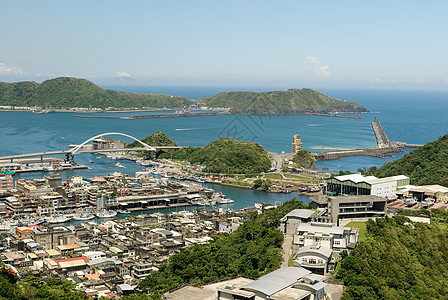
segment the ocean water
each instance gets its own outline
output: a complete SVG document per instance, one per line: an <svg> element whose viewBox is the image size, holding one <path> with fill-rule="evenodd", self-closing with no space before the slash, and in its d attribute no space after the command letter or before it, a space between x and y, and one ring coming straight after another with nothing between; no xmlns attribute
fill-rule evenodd
<svg viewBox="0 0 448 300"><path fill-rule="evenodd" d="M71 144L78 144L98 134L110 132L121 132L141 139L159 130L164 132L181 146L203 146L220 137L228 137L260 143L267 150L273 152L290 152L293 134L299 134L305 147L313 152L315 147L348 148L371 147L377 145L370 123L374 118L380 121L390 140L399 141L415 144L424 144L434 140L448 132L448 91L378 91L356 90L321 90L325 94L345 100L359 102L371 112L360 114L361 119L354 119L301 115L255 115L188 117L132 120L81 118L74 117L78 113L61 113L34 115L30 112L0 112L0 156L66 149ZM117 168L114 161L106 158L96 159L96 154L82 154L75 157L77 161L91 166L91 170L66 171L64 177L78 175L89 177L105 175L115 171L119 171L132 174L142 168L133 162L120 161L127 168ZM361 167L380 166L389 160L401 157L405 154L396 154L393 158L386 159L367 157L355 157L332 161L322 161L317 163L317 167L327 167L330 171L347 170L355 171ZM231 89L213 88L160 87L155 91L152 87L147 90L141 87L132 92L155 92L184 96L195 99ZM268 203L274 203L276 199L291 198L291 195L263 196L268 194L230 188L225 193L238 198L242 207L262 199ZM34 173L20 175L25 178L40 177L44 174ZM117 114L128 116L126 112ZM123 138L127 143L132 140ZM263 90L251 89L258 92Z"/></svg>

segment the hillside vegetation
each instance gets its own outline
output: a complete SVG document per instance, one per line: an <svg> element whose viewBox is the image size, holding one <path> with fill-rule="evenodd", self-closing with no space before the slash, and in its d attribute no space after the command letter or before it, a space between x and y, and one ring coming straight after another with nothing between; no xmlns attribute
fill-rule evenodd
<svg viewBox="0 0 448 300"><path fill-rule="evenodd" d="M169 138L165 133L161 131L157 131L157 132L141 140L144 143L150 146L156 147L157 146L178 146L178 144ZM136 141L132 143L126 144L125 147L130 148L137 147L141 147L141 144Z"/></svg>
<svg viewBox="0 0 448 300"><path fill-rule="evenodd" d="M336 98L330 97L311 89L288 89L288 90L257 93L253 92L226 92L220 93L211 97L206 97L199 99L200 104L209 107L221 107L230 108L230 113L247 114L256 114L311 113L351 112L365 112L366 108L357 103L340 100Z"/></svg>
<svg viewBox="0 0 448 300"><path fill-rule="evenodd" d="M380 177L384 177L398 175L402 174L410 177L411 183L417 185L439 184L444 186L448 186L448 134L447 134L435 141L427 144L412 151L400 159L385 164L375 172L375 176Z"/></svg>
<svg viewBox="0 0 448 300"><path fill-rule="evenodd" d="M156 94L148 94L126 93L103 89L88 80L68 77L61 77L48 80L40 84L33 82L0 83L0 105L23 106L35 106L59 108L84 107L85 108L92 107L103 108L112 107L119 108L123 107L132 108L141 108L145 107L158 108L179 108L193 103L193 101L182 97Z"/></svg>
<svg viewBox="0 0 448 300"><path fill-rule="evenodd" d="M180 254L174 255L159 267L159 271L153 272L147 277L141 281L139 286L142 291L150 294L151 299L159 298L163 293L186 284L190 284L198 286L238 276L258 277L275 270L281 266L283 235L278 229L282 217L292 210L298 208L310 208L297 199L286 202L283 206L268 210L259 216L256 212L234 232L229 235L225 234L217 236L213 236L213 240L209 244L199 245L182 249Z"/></svg>
<svg viewBox="0 0 448 300"><path fill-rule="evenodd" d="M53 278L43 279L39 277L27 276L20 281L18 276L14 274L1 263L0 264L0 299L27 300L48 300L52 299L81 300L87 300L92 299L84 293L79 291L75 290L75 284L67 280L61 280Z"/></svg>
<svg viewBox="0 0 448 300"><path fill-rule="evenodd" d="M294 155L292 159L295 164L297 164L298 167L308 169L314 169L316 168L314 162L314 160L310 152L306 149L301 149Z"/></svg>
<svg viewBox="0 0 448 300"><path fill-rule="evenodd" d="M346 288L342 300L362 299L445 299L448 294L448 286L446 282L448 275L448 239L446 229L439 225L431 225L423 223L414 223L406 225L409 219L402 216L390 218L380 218L375 221L369 220L367 226L369 238L359 243L357 247L347 257L342 260L337 276L344 281Z"/></svg>
<svg viewBox="0 0 448 300"><path fill-rule="evenodd" d="M172 156L173 159L182 160L195 164L205 165L205 172L215 173L236 174L250 174L266 172L271 168L271 160L268 154L260 144L249 142L243 142L228 138L221 138L201 148L195 147L187 147L175 152Z"/></svg>

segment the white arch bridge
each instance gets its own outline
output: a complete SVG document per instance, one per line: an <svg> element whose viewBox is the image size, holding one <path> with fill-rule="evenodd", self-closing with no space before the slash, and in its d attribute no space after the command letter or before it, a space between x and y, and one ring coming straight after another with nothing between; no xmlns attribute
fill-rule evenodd
<svg viewBox="0 0 448 300"><path fill-rule="evenodd" d="M178 146L151 146L132 136L127 134L116 132L111 132L107 133L100 134L90 138L82 143L76 146L69 150L64 150L43 152L24 154L20 154L0 157L0 161L4 161L8 160L12 162L16 159L32 157L41 157L42 160L44 156L63 154L69 157L72 157L77 154L84 153L111 152L138 151L146 151L155 152L159 150L166 149L178 149L183 148ZM92 141L101 137L111 135L117 135L126 137L131 139L141 144L142 147L134 148L123 148L101 149L85 149L85 146Z"/></svg>

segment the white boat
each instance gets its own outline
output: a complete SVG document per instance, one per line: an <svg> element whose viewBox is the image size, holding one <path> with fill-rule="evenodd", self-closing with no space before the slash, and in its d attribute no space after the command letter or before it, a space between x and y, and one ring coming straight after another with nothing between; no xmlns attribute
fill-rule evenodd
<svg viewBox="0 0 448 300"><path fill-rule="evenodd" d="M102 218L112 218L116 216L117 214L117 212L110 210L102 210L100 211L95 214L97 216L95 217Z"/></svg>
<svg viewBox="0 0 448 300"><path fill-rule="evenodd" d="M115 166L123 168L127 168L119 163L121 162L117 162L115 165Z"/></svg>
<svg viewBox="0 0 448 300"><path fill-rule="evenodd" d="M394 196L390 196L386 197L387 201L387 202L391 202L395 201L398 197L396 195Z"/></svg>
<svg viewBox="0 0 448 300"><path fill-rule="evenodd" d="M63 223L70 221L72 218L65 215L60 214L58 215L54 215L50 217L46 218L46 222L50 224L54 224Z"/></svg>
<svg viewBox="0 0 448 300"><path fill-rule="evenodd" d="M131 212L127 210L118 210L117 213L120 214L128 214Z"/></svg>
<svg viewBox="0 0 448 300"><path fill-rule="evenodd" d="M85 221L90 220L95 218L95 215L88 213L82 213L75 215L73 218L73 220L81 221Z"/></svg>
<svg viewBox="0 0 448 300"><path fill-rule="evenodd" d="M425 198L421 203L422 206L424 207L428 207L434 204L435 200L435 199L428 197L429 198Z"/></svg>
<svg viewBox="0 0 448 300"><path fill-rule="evenodd" d="M407 206L412 206L416 204L417 202L418 201L414 198L407 198L404 200L404 204Z"/></svg>
<svg viewBox="0 0 448 300"><path fill-rule="evenodd" d="M226 199L224 198L220 200L219 199L219 203L217 200L217 203L222 204L229 204L234 203L234 200L230 199Z"/></svg>

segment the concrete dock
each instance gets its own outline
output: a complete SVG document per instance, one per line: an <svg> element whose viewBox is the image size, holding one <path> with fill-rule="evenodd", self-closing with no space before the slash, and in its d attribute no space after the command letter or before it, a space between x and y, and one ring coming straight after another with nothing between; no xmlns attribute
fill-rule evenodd
<svg viewBox="0 0 448 300"><path fill-rule="evenodd" d="M337 151L316 152L311 155L317 160L336 160L344 157L363 156L367 156L384 158L389 157L394 153L399 153L404 152L401 148L416 148L422 145L409 144L403 143L405 142L390 141L381 125L379 121L374 120L371 123L377 142L377 146L369 148L348 149Z"/></svg>

